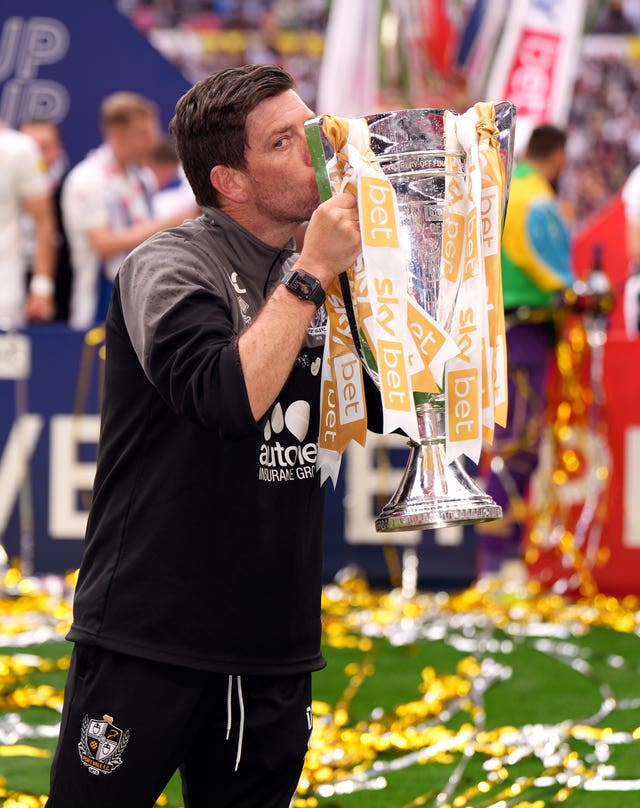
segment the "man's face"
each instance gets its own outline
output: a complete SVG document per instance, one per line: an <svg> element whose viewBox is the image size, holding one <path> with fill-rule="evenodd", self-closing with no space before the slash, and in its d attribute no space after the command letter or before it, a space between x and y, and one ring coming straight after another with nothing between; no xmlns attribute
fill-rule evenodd
<svg viewBox="0 0 640 808"><path fill-rule="evenodd" d="M565 148L560 148L553 154L551 171L552 175L550 180L553 187L557 187L558 181L561 174L566 167L567 163L567 157Z"/></svg>
<svg viewBox="0 0 640 808"><path fill-rule="evenodd" d="M308 220L320 201L303 126L304 122L313 116L312 112L292 89L263 101L249 114L246 125L248 141L246 152L247 167L243 172L248 179L253 205L260 216L282 224L297 224Z"/></svg>
<svg viewBox="0 0 640 808"><path fill-rule="evenodd" d="M118 140L118 149L124 162L144 164L148 162L150 154L160 139L160 128L156 116L139 114L134 117L126 126L118 127L118 132L114 132Z"/></svg>

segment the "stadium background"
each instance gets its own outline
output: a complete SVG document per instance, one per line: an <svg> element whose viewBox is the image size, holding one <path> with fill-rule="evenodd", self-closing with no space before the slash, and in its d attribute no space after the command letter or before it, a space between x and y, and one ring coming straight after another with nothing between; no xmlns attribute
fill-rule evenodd
<svg viewBox="0 0 640 808"><path fill-rule="evenodd" d="M37 114L59 122L72 165L99 142L98 110L101 99L112 90L130 88L157 99L166 126L177 98L192 81L221 65L275 59L295 74L303 97L313 107L335 94L335 104L394 104L466 107L491 81L490 64L478 64L483 19L473 31L472 12L484 9L486 19L504 18L503 40L508 36L510 4L435 0L400 5L434 26L409 50L398 39L389 46L384 21L394 4L381 2L382 22L378 22L378 1L345 3L353 23L345 32L354 54L368 53L362 31L373 30L373 39L387 42L377 55L380 70L366 81L360 62L354 62L358 81L335 81L323 55L330 5L324 0L244 2L198 0L141 2L100 0L88 4L59 0L54 17L43 0L4 0L0 70L0 117L13 124ZM14 384L15 367L0 368L0 432L3 484L0 488L0 530L11 555L25 555L32 544L30 567L39 572L63 572L78 564L97 436L98 351L73 332L54 326L41 326L29 332L34 371L22 385ZM568 126L570 163L559 190L572 225L577 273L588 272L594 242L602 244L604 266L618 292L628 270L624 247L619 189L640 153L638 85L640 78L638 19L634 3L554 3L532 3L559 15L568 9L575 29L581 8L585 19L575 37L576 63L553 74L563 91L549 114ZM611 551L607 566L597 571L600 586L616 595L635 587L630 573L640 540L640 530L632 495L640 476L633 408L636 392L633 384L619 386L620 370L636 362L637 344L624 338L619 295L610 323L605 376L618 384L614 395L608 395L609 436L613 454L609 509L602 541ZM350 560L361 564L373 581L387 583L403 549L381 548L370 519L395 486L403 451L381 452L388 461L382 469L374 440L359 463L376 474L343 474L336 495L329 498L327 534L327 580ZM474 577L474 531L467 529L400 537L419 549L421 581L428 585L460 586ZM26 508L22 469L27 463L30 507Z"/></svg>

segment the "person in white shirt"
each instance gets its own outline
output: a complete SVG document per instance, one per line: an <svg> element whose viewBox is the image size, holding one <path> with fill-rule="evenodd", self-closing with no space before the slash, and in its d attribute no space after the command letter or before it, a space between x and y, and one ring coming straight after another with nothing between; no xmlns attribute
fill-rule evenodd
<svg viewBox="0 0 640 808"><path fill-rule="evenodd" d="M150 170L143 167L161 136L156 104L137 93L116 92L103 100L100 116L104 143L73 168L65 181L62 198L63 219L70 246L73 275L69 323L75 329L87 329L105 320L115 276L123 259L127 253L155 232L181 223L184 219L197 214L196 206L191 206L164 218L154 217L151 200L155 182Z"/></svg>
<svg viewBox="0 0 640 808"><path fill-rule="evenodd" d="M36 144L25 135L1 124L0 129L0 283L2 287L0 298L0 330L8 330L23 327L28 321L35 322L49 321L53 315L55 228L52 202L42 159ZM28 294L25 289L24 267L21 242L21 215L26 212L33 216L35 243L32 276Z"/></svg>
<svg viewBox="0 0 640 808"><path fill-rule="evenodd" d="M61 203L61 196L63 184L69 169L69 162L58 125L53 120L38 118L24 120L20 125L19 130L30 137L38 146L43 162L54 207L55 227L55 270L54 274L55 284L55 311L53 319L64 322L68 321L71 280L71 269L68 243L62 222ZM24 239L24 255L27 272L32 272L35 244L33 218L26 213L23 217L22 227Z"/></svg>

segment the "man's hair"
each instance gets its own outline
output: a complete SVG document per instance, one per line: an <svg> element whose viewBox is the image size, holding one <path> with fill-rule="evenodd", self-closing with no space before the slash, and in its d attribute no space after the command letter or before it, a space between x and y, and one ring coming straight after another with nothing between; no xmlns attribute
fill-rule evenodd
<svg viewBox="0 0 640 808"><path fill-rule="evenodd" d="M219 206L218 194L209 181L211 169L218 164L240 169L245 168L247 139L246 122L249 113L261 102L294 87L294 81L291 75L276 65L266 64L224 69L200 80L178 101L170 127L183 168L199 205Z"/></svg>
<svg viewBox="0 0 640 808"><path fill-rule="evenodd" d="M158 105L149 99L137 93L125 91L120 91L111 94L103 99L100 109L100 124L103 135L111 126L127 126L138 117L159 117Z"/></svg>
<svg viewBox="0 0 640 808"><path fill-rule="evenodd" d="M566 145L567 136L565 131L551 124L543 124L534 128L531 134L526 150L525 156L534 159L545 159L555 152L560 149L564 149Z"/></svg>

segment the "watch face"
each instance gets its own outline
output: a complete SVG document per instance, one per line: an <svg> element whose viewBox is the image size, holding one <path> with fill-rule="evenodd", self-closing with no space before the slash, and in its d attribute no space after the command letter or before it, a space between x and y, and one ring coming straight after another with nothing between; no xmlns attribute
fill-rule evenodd
<svg viewBox="0 0 640 808"><path fill-rule="evenodd" d="M295 294L302 299L311 301L318 307L324 302L325 294L318 279L311 275L303 271L292 270L285 278L284 283Z"/></svg>

